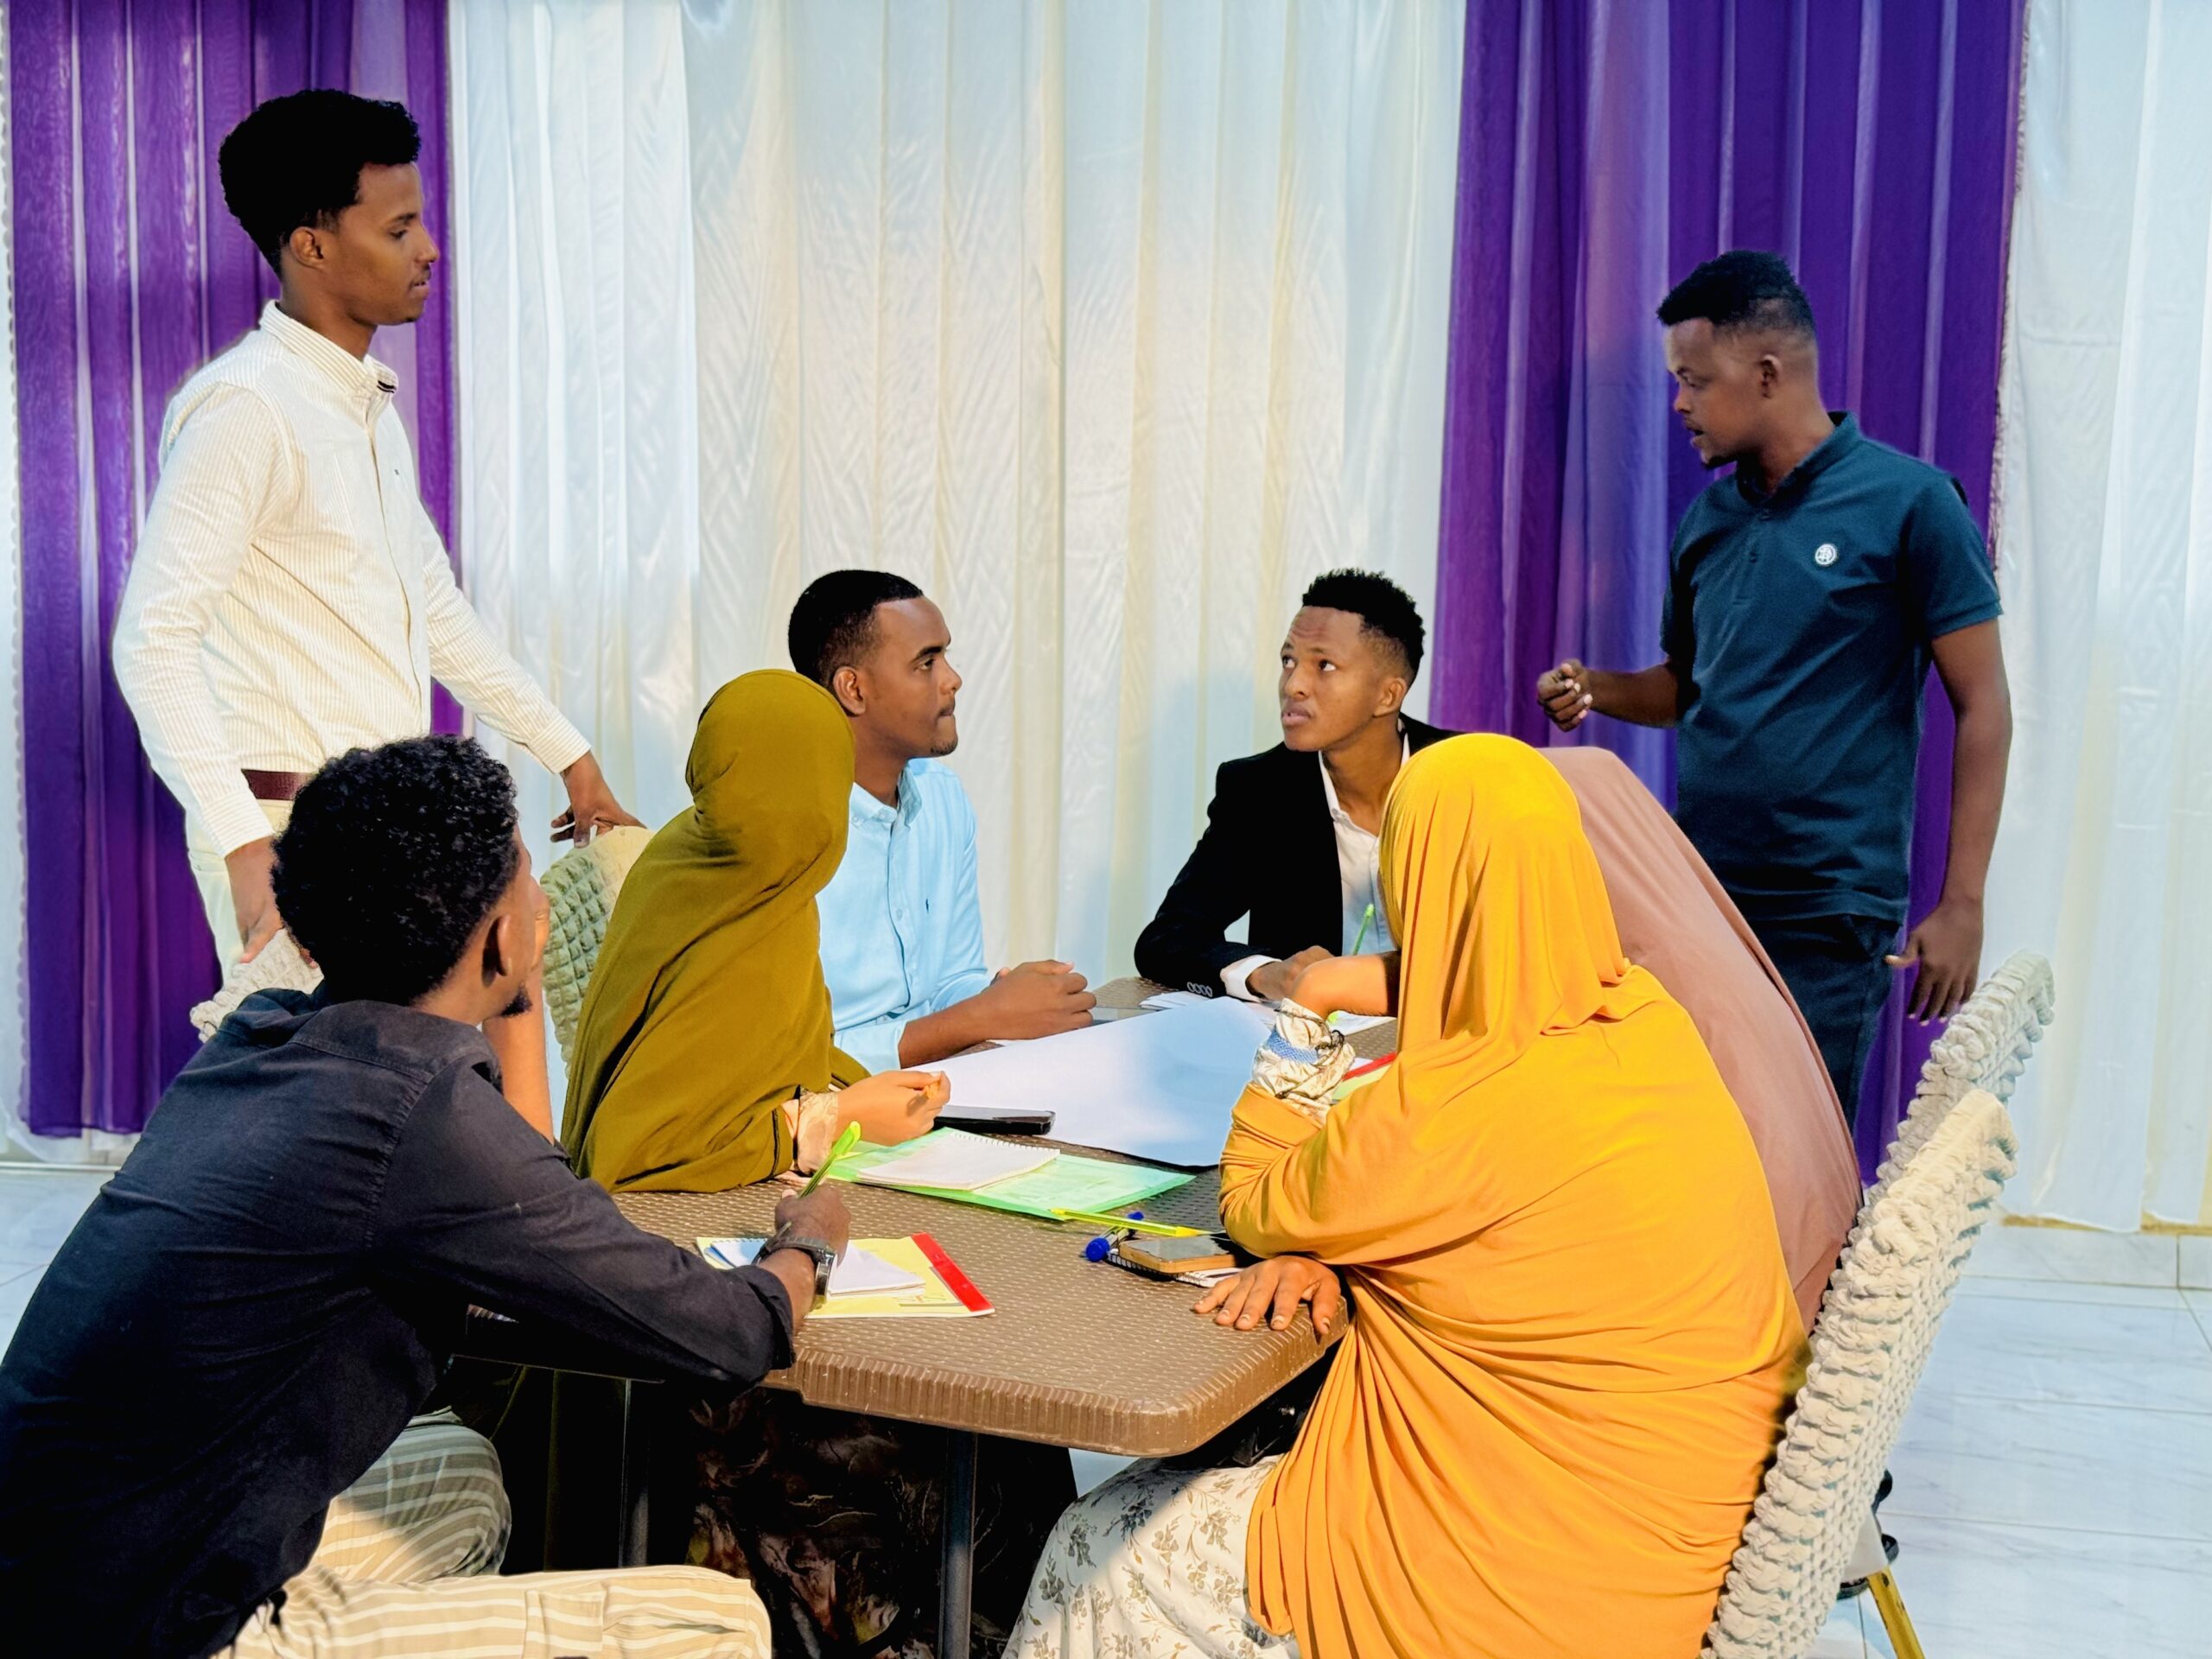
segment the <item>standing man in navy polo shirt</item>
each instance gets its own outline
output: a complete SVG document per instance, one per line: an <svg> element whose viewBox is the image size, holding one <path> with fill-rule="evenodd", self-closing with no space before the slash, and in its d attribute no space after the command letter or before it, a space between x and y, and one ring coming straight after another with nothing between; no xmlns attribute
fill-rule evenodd
<svg viewBox="0 0 2212 1659"><path fill-rule="evenodd" d="M1539 678L1537 695L1555 724L1572 731L1592 713L1677 730L1678 820L1763 941L1808 1019L1848 1116L1854 1117L1866 1059L1894 969L1918 967L1909 1012L1923 1021L1949 1017L1975 985L1983 941L1983 890L2001 805L2011 734L2010 702L1999 639L1999 600L1983 540L1949 475L1864 435L1851 415L1832 416L1820 396L1814 321L1804 295L1779 257L1739 250L1700 264L1659 307L1679 414L1705 467L1735 468L1698 496L1675 531L1662 616L1662 663L1635 672L1604 672L1571 659ZM1893 954L1904 920L1923 681L1932 661L1957 716L1948 859L1941 901Z"/></svg>

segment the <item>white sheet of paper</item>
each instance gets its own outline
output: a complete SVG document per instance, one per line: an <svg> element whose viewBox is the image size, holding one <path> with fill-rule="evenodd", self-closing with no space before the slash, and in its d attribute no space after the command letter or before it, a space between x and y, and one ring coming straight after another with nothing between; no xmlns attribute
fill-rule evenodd
<svg viewBox="0 0 2212 1659"><path fill-rule="evenodd" d="M1268 1008L1223 997L1082 1029L1020 1046L952 1058L939 1065L950 1079L952 1105L1052 1110L1053 1139L1185 1167L1217 1163L1236 1100L1251 1075L1254 1053L1273 1023Z"/></svg>
<svg viewBox="0 0 2212 1659"><path fill-rule="evenodd" d="M1160 1011L1187 1007L1202 1007L1217 999L1205 997L1189 991L1164 991L1146 998L1141 1005L1146 1008Z"/></svg>
<svg viewBox="0 0 2212 1659"><path fill-rule="evenodd" d="M923 1287L925 1281L858 1245L849 1245L832 1269L828 1294L832 1296L888 1294ZM758 1238L718 1241L714 1247L715 1255L727 1262L733 1255L736 1259L733 1265L751 1265L766 1240Z"/></svg>
<svg viewBox="0 0 2212 1659"><path fill-rule="evenodd" d="M855 1172L854 1179L860 1183L899 1186L923 1186L950 1191L971 1191L1045 1166L1058 1155L1055 1150L1021 1141L1002 1140L948 1129L917 1150Z"/></svg>
<svg viewBox="0 0 2212 1659"><path fill-rule="evenodd" d="M1210 999L1189 992L1166 991L1145 999L1144 1007L1162 1011L1182 1007L1208 1006L1211 1002L1232 1001L1227 998ZM1349 1035L1386 1022L1392 1016L1339 1014L1334 1017L1333 1025ZM1268 1003L1255 1004L1235 1000L1247 1008L1264 1014L1268 1023L1271 1023L1276 1005ZM1262 1023L1261 1038L1255 1040L1263 1039L1267 1023Z"/></svg>

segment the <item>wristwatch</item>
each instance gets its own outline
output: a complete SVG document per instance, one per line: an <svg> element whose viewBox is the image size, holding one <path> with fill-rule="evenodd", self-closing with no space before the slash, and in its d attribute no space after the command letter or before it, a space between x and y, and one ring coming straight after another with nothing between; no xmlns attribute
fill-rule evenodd
<svg viewBox="0 0 2212 1659"><path fill-rule="evenodd" d="M840 1253L836 1248L822 1239L798 1235L786 1229L779 1231L766 1241L755 1259L763 1263L771 1255L782 1250L797 1250L808 1254L815 1262L815 1297L817 1301L827 1295L831 1274Z"/></svg>

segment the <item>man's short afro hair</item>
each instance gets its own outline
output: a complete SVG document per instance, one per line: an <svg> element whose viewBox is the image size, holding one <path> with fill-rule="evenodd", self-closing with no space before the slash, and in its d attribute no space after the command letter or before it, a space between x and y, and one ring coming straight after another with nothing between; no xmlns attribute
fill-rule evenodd
<svg viewBox="0 0 2212 1659"><path fill-rule="evenodd" d="M1774 253L1736 249L1700 264L1665 296L1657 309L1657 319L1666 327L1701 319L1710 322L1716 334L1752 329L1812 340L1815 334L1810 305L1785 260Z"/></svg>
<svg viewBox="0 0 2212 1659"><path fill-rule="evenodd" d="M1302 597L1303 607L1341 610L1360 617L1363 632L1396 650L1402 661L1408 684L1417 677L1424 654L1425 628L1414 602L1400 587L1381 574L1342 568L1322 574L1309 585Z"/></svg>
<svg viewBox="0 0 2212 1659"><path fill-rule="evenodd" d="M304 226L327 226L359 200L359 175L365 166L400 166L416 162L422 145L416 124L404 105L334 90L311 89L266 100L245 117L225 138L218 156L226 205L272 268L281 273L281 251L294 230Z"/></svg>
<svg viewBox="0 0 2212 1659"><path fill-rule="evenodd" d="M796 603L787 628L787 645L794 670L827 689L839 668L858 664L874 648L876 641L875 611L881 605L924 598L923 591L911 581L889 572L855 569L829 572L809 585Z"/></svg>
<svg viewBox="0 0 2212 1659"><path fill-rule="evenodd" d="M321 968L334 993L404 1005L416 1002L450 977L471 935L507 893L521 864L513 782L506 768L470 740L428 735L349 752L327 762L300 791L275 846L274 895L280 914L301 949Z"/></svg>

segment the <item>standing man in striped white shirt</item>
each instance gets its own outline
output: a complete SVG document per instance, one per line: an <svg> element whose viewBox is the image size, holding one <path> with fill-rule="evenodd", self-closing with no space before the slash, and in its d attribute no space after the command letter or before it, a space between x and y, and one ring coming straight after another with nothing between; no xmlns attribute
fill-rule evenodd
<svg viewBox="0 0 2212 1659"><path fill-rule="evenodd" d="M424 221L417 127L402 105L319 89L264 102L226 138L219 160L227 207L278 274L282 296L264 308L258 328L190 378L173 399L163 426L162 471L116 621L114 668L154 768L184 806L190 855L222 960L251 959L281 926L271 890L272 838L304 779L334 754L428 732L434 678L564 780L570 806L554 823L556 841L636 822L616 801L585 739L490 635L458 588L442 539L423 505L391 370L368 354L376 329L418 321L440 252Z"/></svg>

